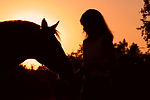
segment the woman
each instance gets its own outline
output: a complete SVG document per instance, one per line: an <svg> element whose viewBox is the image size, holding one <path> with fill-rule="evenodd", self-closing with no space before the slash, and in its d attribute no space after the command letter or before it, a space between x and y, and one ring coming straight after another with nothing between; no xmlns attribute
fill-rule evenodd
<svg viewBox="0 0 150 100"><path fill-rule="evenodd" d="M80 20L81 24L83 27L84 32L86 32L86 34L87 38L83 41L83 58L84 64L83 68L80 73L84 71L85 77L86 80L85 80L83 88L83 91L81 95L81 100L110 100L111 98L111 87L109 74L111 74L108 72L112 71L114 66L116 66L116 57L114 51L113 42L113 36L106 23L101 13L98 11L94 9L89 9L82 15Z"/></svg>

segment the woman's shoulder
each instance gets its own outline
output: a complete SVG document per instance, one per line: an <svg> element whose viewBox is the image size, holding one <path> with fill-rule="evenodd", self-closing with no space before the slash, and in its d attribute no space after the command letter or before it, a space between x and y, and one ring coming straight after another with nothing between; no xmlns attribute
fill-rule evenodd
<svg viewBox="0 0 150 100"><path fill-rule="evenodd" d="M112 36L108 35L105 35L104 37L103 35L102 42L109 42L109 43L113 41L113 40Z"/></svg>
<svg viewBox="0 0 150 100"><path fill-rule="evenodd" d="M104 35L102 36L98 36L95 38L89 38L91 37L88 38L83 41L83 45L86 44L93 45L98 43L98 44L102 42L108 42L106 41L112 42L112 36L108 35Z"/></svg>
<svg viewBox="0 0 150 100"><path fill-rule="evenodd" d="M112 40L111 36L107 35L103 35L103 36L98 37L96 41L94 42L96 43L100 43L106 41L112 41Z"/></svg>
<svg viewBox="0 0 150 100"><path fill-rule="evenodd" d="M104 35L103 37L104 39L108 39L112 40L113 37L110 35Z"/></svg>
<svg viewBox="0 0 150 100"><path fill-rule="evenodd" d="M107 35L102 39L102 46L105 48L111 47L113 45L113 41L111 36Z"/></svg>
<svg viewBox="0 0 150 100"><path fill-rule="evenodd" d="M84 43L88 43L93 44L102 39L104 37L102 36L95 36L93 37L89 37L82 42Z"/></svg>

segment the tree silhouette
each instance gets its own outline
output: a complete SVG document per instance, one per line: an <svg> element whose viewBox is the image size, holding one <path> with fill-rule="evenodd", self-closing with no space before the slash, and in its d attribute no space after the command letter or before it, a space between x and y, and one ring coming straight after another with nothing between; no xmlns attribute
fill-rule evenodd
<svg viewBox="0 0 150 100"><path fill-rule="evenodd" d="M117 44L118 43L114 43L114 47L116 54L117 58L121 58L119 57L124 56L127 54L128 50L128 44L124 38L122 42L121 41Z"/></svg>
<svg viewBox="0 0 150 100"><path fill-rule="evenodd" d="M137 55L141 54L140 50L138 45L134 43L131 44L133 45L131 45L129 50L128 53L129 55L134 56L139 56Z"/></svg>
<svg viewBox="0 0 150 100"><path fill-rule="evenodd" d="M140 27L136 29L143 31L141 33L143 38L147 43L147 47L150 48L150 19L149 21L150 13L150 1L148 0L143 0L144 2L144 4L143 9L142 7L140 13L141 13L143 17L144 18L140 19L143 23L144 24Z"/></svg>
<svg viewBox="0 0 150 100"><path fill-rule="evenodd" d="M78 69L80 69L81 68L83 60L83 45L79 45L79 50L78 48L77 52L72 51L69 55L68 53L68 58L70 61L73 67L75 73Z"/></svg>

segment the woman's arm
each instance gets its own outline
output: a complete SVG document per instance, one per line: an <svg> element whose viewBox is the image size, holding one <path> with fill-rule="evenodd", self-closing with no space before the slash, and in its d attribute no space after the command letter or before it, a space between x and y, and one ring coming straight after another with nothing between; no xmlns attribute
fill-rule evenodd
<svg viewBox="0 0 150 100"><path fill-rule="evenodd" d="M116 68L117 67L117 63L116 54L115 53L113 44L111 38L108 36L107 36L103 38L102 42L102 46L104 49L104 51L108 59L110 67L111 67L110 70ZM113 67L113 68L112 69L112 67Z"/></svg>
<svg viewBox="0 0 150 100"><path fill-rule="evenodd" d="M118 69L118 64L116 56L114 49L114 47L112 42L110 38L111 37L105 37L102 42L102 46L103 46L105 52L109 62L108 66L109 64L109 70L110 70L109 74L112 80L112 83L115 84L116 84L118 79L119 79L118 76L119 72L118 74L119 70Z"/></svg>

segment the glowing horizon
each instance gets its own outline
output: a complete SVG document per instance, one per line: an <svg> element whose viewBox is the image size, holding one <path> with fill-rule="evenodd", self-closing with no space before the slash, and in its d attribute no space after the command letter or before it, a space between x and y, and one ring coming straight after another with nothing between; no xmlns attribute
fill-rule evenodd
<svg viewBox="0 0 150 100"><path fill-rule="evenodd" d="M40 64L36 59L26 59L25 61L20 64L21 65L27 69L31 69L36 70L40 67L38 66L42 66L41 62Z"/></svg>

